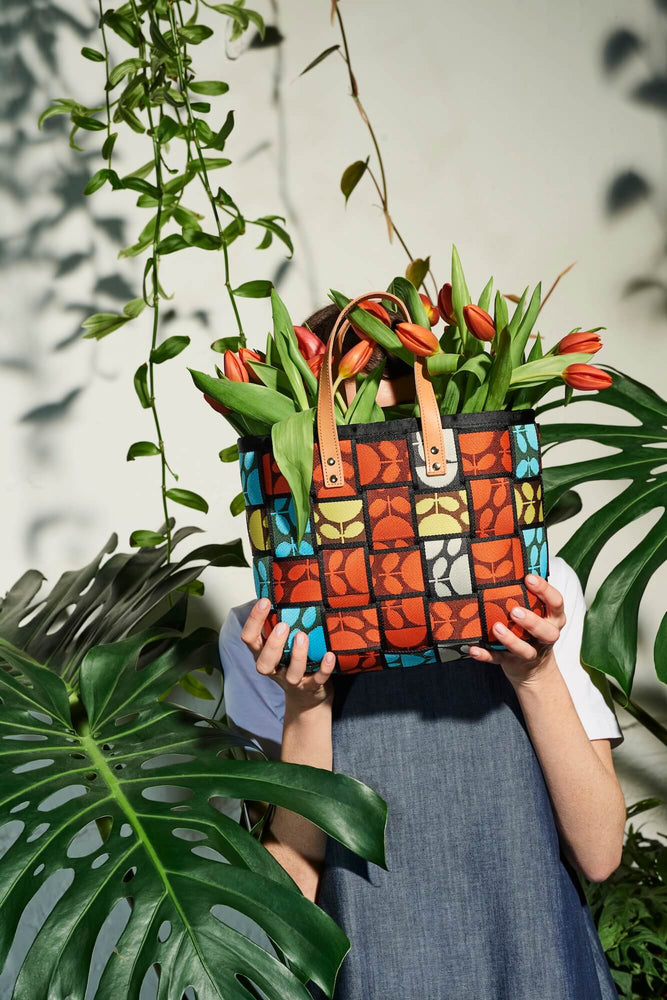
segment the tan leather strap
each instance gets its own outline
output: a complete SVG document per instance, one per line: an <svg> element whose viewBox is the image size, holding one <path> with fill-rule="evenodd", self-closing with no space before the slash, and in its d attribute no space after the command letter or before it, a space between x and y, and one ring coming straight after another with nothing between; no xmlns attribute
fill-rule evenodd
<svg viewBox="0 0 667 1000"><path fill-rule="evenodd" d="M393 302L405 316L406 322L413 322L403 301L389 292L370 292L350 300L339 314L329 337L320 376L317 410L318 439L324 487L337 488L344 484L343 465L335 417L332 360L337 342L342 344L342 339L350 325L348 313L363 301L378 298ZM414 373L416 393L420 409L426 473L427 477L441 475L445 469L445 457L444 438L440 412L433 388L427 372L425 359L415 356Z"/></svg>

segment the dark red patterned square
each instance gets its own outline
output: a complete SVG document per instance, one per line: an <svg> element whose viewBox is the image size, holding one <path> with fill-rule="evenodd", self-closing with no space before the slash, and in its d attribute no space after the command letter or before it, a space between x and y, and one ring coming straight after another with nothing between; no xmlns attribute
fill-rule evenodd
<svg viewBox="0 0 667 1000"><path fill-rule="evenodd" d="M332 607L356 607L370 604L370 589L364 548L359 547L353 548L322 549L324 569L324 589L327 603Z"/></svg>
<svg viewBox="0 0 667 1000"><path fill-rule="evenodd" d="M524 572L523 554L520 541L517 537L477 541L473 540L471 544L475 581L479 584L501 583L505 581L515 581L523 578Z"/></svg>
<svg viewBox="0 0 667 1000"><path fill-rule="evenodd" d="M397 483L407 483L411 481L411 474L408 450L406 440L386 440L370 443L357 443L357 462L359 473L359 480L361 485L385 485Z"/></svg>
<svg viewBox="0 0 667 1000"><path fill-rule="evenodd" d="M344 497L356 497L359 491L356 480L352 456L353 443L349 440L341 440L340 444L344 481L343 486L333 487L325 487L323 478L319 447L316 442L314 446L313 467L313 488L315 497L322 500Z"/></svg>
<svg viewBox="0 0 667 1000"><path fill-rule="evenodd" d="M341 672L366 672L374 670L381 670L384 666L381 653L377 651L370 651L365 653L357 654L350 653L346 654L342 653L337 656L337 663L340 668Z"/></svg>
<svg viewBox="0 0 667 1000"><path fill-rule="evenodd" d="M367 507L370 522L373 550L380 550L414 546L416 541L412 521L412 507L408 487L390 487L386 488L369 488L366 492Z"/></svg>
<svg viewBox="0 0 667 1000"><path fill-rule="evenodd" d="M262 633L264 640L268 639L271 632L278 623L278 615L276 611L271 610L268 615L262 628Z"/></svg>
<svg viewBox="0 0 667 1000"><path fill-rule="evenodd" d="M502 642L501 638L494 633L494 626L498 621L520 638L528 638L529 634L516 622L510 617L511 609L516 606L526 607L526 602L524 592L521 586L515 584L505 586L486 588L481 594L484 605L488 634L490 642Z"/></svg>
<svg viewBox="0 0 667 1000"><path fill-rule="evenodd" d="M466 598L432 602L429 609L432 635L436 642L446 642L450 640L464 640L481 638L482 630L477 597Z"/></svg>
<svg viewBox="0 0 667 1000"><path fill-rule="evenodd" d="M353 650L380 649L380 637L377 610L373 608L352 610L340 610L326 615L326 624L329 637L330 649L336 653Z"/></svg>
<svg viewBox="0 0 667 1000"><path fill-rule="evenodd" d="M400 650L412 650L425 646L427 642L426 612L423 598L415 597L378 602L388 648Z"/></svg>
<svg viewBox="0 0 667 1000"><path fill-rule="evenodd" d="M262 457L262 469L265 494L269 496L282 496L291 494L290 487L271 454L265 453Z"/></svg>
<svg viewBox="0 0 667 1000"><path fill-rule="evenodd" d="M509 430L491 430L459 433L458 437L464 475L469 476L504 474L512 471L512 460Z"/></svg>
<svg viewBox="0 0 667 1000"><path fill-rule="evenodd" d="M277 603L307 604L322 601L319 564L316 557L305 558L284 559L273 562L272 569L275 599Z"/></svg>
<svg viewBox="0 0 667 1000"><path fill-rule="evenodd" d="M479 537L513 534L515 529L511 489L511 480L504 477L498 477L487 479L470 479L469 483L472 495L474 515L474 534Z"/></svg>
<svg viewBox="0 0 667 1000"><path fill-rule="evenodd" d="M420 550L417 548L392 552L371 553L370 559L374 593L377 597L394 596L409 593L425 593L425 588Z"/></svg>

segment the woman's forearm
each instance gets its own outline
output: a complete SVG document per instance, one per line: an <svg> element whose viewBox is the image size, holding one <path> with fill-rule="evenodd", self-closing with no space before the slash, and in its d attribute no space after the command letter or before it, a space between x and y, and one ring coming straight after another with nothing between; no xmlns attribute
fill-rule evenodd
<svg viewBox="0 0 667 1000"><path fill-rule="evenodd" d="M603 881L619 866L626 818L626 807L622 791L615 775L599 758L582 724L554 655L553 652L535 676L513 685L523 712L529 734L542 768L553 807L557 825L564 840L567 855L578 870L591 881Z"/></svg>
<svg viewBox="0 0 667 1000"><path fill-rule="evenodd" d="M307 819L278 805L275 811L269 828L261 839L263 844L300 887L306 897L315 902L326 844L326 834ZM327 700L306 710L290 703L287 696L285 710L280 760L285 762L310 765L332 771L331 701Z"/></svg>

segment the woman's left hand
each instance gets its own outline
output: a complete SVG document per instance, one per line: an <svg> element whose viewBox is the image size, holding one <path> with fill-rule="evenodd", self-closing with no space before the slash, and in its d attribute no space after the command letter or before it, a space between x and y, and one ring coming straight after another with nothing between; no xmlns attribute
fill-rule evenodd
<svg viewBox="0 0 667 1000"><path fill-rule="evenodd" d="M507 646L507 651L487 650L471 644L469 652L477 661L498 663L513 684L522 684L536 677L544 670L551 670L555 664L553 646L566 622L563 597L555 587L542 577L529 574L524 577L527 589L540 598L547 607L543 618L526 607L516 606L511 610L511 618L529 634L530 640L520 638L508 628L497 623L492 627L497 640Z"/></svg>

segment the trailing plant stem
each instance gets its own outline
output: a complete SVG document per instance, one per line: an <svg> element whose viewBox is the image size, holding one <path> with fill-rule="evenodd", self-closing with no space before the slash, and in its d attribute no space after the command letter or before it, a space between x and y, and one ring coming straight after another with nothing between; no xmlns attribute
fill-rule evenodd
<svg viewBox="0 0 667 1000"><path fill-rule="evenodd" d="M107 160L109 169L111 169L112 158L111 139L111 109L109 93L109 53L103 17L103 11L102 0L98 0L98 6L100 19L99 24L103 45L105 61L105 75L106 79L105 94L106 116L106 124L107 140L109 147Z"/></svg>

